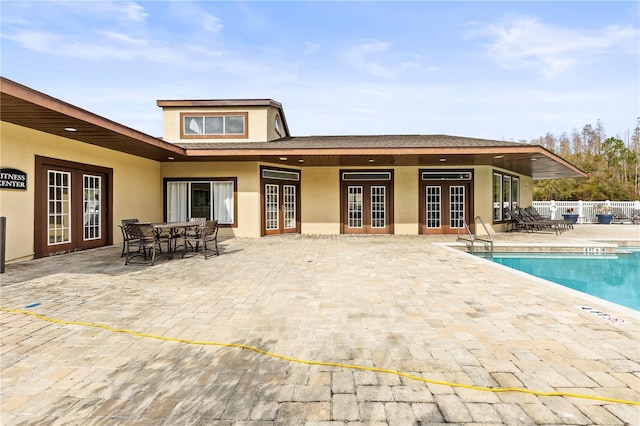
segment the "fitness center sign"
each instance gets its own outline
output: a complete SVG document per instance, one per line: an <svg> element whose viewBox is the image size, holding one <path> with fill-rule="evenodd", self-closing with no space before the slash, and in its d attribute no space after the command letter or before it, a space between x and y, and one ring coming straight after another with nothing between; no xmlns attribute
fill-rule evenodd
<svg viewBox="0 0 640 426"><path fill-rule="evenodd" d="M8 168L0 168L0 188L5 189L10 189L27 190L27 177L26 173L16 169Z"/></svg>

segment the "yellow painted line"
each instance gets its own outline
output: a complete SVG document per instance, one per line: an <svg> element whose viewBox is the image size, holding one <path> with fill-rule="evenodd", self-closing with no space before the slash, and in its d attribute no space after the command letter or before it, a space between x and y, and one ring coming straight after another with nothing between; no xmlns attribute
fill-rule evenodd
<svg viewBox="0 0 640 426"><path fill-rule="evenodd" d="M640 402L564 392L544 392L520 388L506 387L499 387L493 388L440 381L425 378L394 370L372 367L329 362L299 359L262 350L258 348L241 344L210 341L199 341L170 337L159 336L125 329L114 328L108 325L91 323L79 321L65 321L48 317L28 311L0 307L0 311L17 314L28 315L48 322L66 325L73 325L104 329L116 333L123 333L145 338L195 345L230 347L250 350L267 356L295 363L310 365L328 366L340 368L391 374L409 379L437 385L468 389L477 391L497 393L516 392L530 394L543 397L566 397L579 398L614 403L640 406Z"/></svg>

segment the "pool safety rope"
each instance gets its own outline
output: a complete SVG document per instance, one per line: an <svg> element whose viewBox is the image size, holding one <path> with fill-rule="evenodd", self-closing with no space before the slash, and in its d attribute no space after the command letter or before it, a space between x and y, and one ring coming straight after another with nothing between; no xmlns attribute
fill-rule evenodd
<svg viewBox="0 0 640 426"><path fill-rule="evenodd" d="M640 406L640 402L564 392L544 392L512 387L498 387L494 388L454 383L429 379L394 370L372 367L329 362L298 359L262 350L258 348L241 344L210 341L197 341L185 339L153 335L125 329L119 329L103 324L97 324L79 321L68 321L55 319L28 311L0 307L0 311L17 314L28 315L48 322L66 325L73 325L104 329L116 333L124 333L139 337L196 345L227 347L246 349L271 357L295 363L324 366L392 374L409 379L432 384L479 391L497 393L516 392L530 394L543 397L549 397L560 396L578 398L614 403Z"/></svg>

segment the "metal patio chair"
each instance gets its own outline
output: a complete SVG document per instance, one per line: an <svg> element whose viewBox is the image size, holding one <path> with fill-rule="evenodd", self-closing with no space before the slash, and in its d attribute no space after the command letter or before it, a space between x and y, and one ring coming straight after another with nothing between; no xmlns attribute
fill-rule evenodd
<svg viewBox="0 0 640 426"><path fill-rule="evenodd" d="M127 223L137 223L140 221L136 218L131 218L133 219L122 219L121 221L121 225L119 225L120 228L122 233L123 241L123 245L121 255L121 257L125 256L127 249L127 245L132 239L132 237L128 235L126 228L124 225Z"/></svg>
<svg viewBox="0 0 640 426"><path fill-rule="evenodd" d="M183 259L189 249L192 253L196 253L201 250L206 260L207 258L207 253L211 253L217 256L219 252L217 241L218 228L219 228L217 220L210 221L206 219L206 221L198 223L197 227L193 228L193 234L185 233L184 240L184 250L182 255ZM213 247L209 246L213 243Z"/></svg>

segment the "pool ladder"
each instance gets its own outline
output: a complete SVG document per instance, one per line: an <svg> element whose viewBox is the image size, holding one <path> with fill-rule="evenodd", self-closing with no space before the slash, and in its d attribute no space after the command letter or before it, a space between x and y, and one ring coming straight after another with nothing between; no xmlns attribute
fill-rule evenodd
<svg viewBox="0 0 640 426"><path fill-rule="evenodd" d="M476 232L478 228L478 223L480 223L484 229L486 236L480 236L476 233L472 233L464 218L465 217L460 217L466 231L466 235L460 233L460 227L457 228L457 236L456 241L465 241L468 249L471 254L474 254L476 242L480 242L483 244L485 253L488 252L491 257L493 256L493 238L489 230L480 216L476 216L474 228Z"/></svg>

